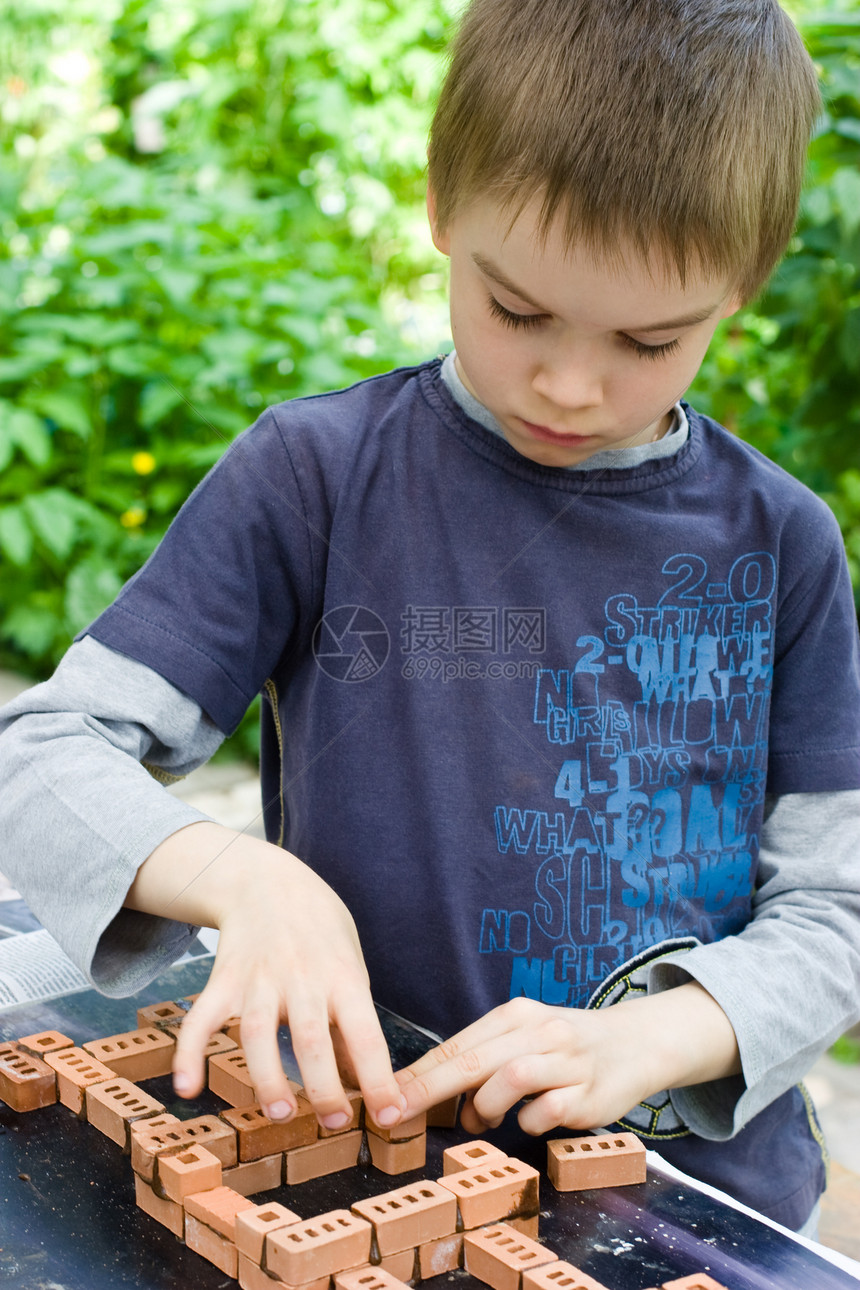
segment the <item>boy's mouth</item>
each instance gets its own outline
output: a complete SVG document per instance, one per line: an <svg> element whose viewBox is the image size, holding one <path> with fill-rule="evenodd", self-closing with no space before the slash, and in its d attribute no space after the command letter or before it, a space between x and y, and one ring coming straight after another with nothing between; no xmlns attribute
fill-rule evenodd
<svg viewBox="0 0 860 1290"><path fill-rule="evenodd" d="M520 418L521 423L531 437L547 443L565 444L573 446L584 443L595 437L591 435L586 435L557 432L548 427L532 423Z"/></svg>

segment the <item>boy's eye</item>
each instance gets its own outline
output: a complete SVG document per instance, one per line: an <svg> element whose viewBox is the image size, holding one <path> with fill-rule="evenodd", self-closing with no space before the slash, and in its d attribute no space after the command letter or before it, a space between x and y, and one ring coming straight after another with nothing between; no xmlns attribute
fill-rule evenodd
<svg viewBox="0 0 860 1290"><path fill-rule="evenodd" d="M528 328L541 325L546 320L546 315L540 314L519 314L505 308L491 293L488 297L490 313L511 328Z"/></svg>
<svg viewBox="0 0 860 1290"><path fill-rule="evenodd" d="M680 343L679 339L656 345L648 345L638 341L628 335L620 333L622 342L639 356L648 359L653 360L663 357L667 357L678 350Z"/></svg>

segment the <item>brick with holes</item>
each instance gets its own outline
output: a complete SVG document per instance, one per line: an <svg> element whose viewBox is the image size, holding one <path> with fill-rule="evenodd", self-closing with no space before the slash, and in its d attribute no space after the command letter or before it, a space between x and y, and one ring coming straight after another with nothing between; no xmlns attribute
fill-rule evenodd
<svg viewBox="0 0 860 1290"><path fill-rule="evenodd" d="M137 1025L138 1029L167 1026L176 1023L181 1023L190 1008L190 1005L183 1006L183 1001L166 1001L137 1008Z"/></svg>
<svg viewBox="0 0 860 1290"><path fill-rule="evenodd" d="M229 1241L235 1244L235 1223L238 1214L255 1207L251 1201L224 1185L216 1188L192 1194L186 1196L183 1203L187 1215L195 1218Z"/></svg>
<svg viewBox="0 0 860 1290"><path fill-rule="evenodd" d="M439 1184L451 1190L457 1200L463 1229L467 1230L491 1223L501 1222L510 1217L536 1214L539 1209L539 1172L518 1159L510 1157L483 1167L460 1171L439 1179Z"/></svg>
<svg viewBox="0 0 860 1290"><path fill-rule="evenodd" d="M86 1117L89 1123L121 1146L125 1152L129 1147L129 1123L163 1114L165 1106L127 1079L115 1077L107 1081L88 1085L85 1091L86 1103Z"/></svg>
<svg viewBox="0 0 860 1290"><path fill-rule="evenodd" d="M547 1171L551 1182L558 1191L582 1190L639 1183L646 1180L646 1151L643 1143L632 1132L549 1140L547 1147Z"/></svg>
<svg viewBox="0 0 860 1290"><path fill-rule="evenodd" d="M115 1073L102 1063L96 1060L82 1048L73 1046L66 1048L62 1048L47 1054L44 1059L56 1074L58 1100L81 1117L85 1112L85 1094L87 1086L115 1079Z"/></svg>
<svg viewBox="0 0 860 1290"><path fill-rule="evenodd" d="M21 1049L30 1054L45 1059L47 1055L74 1046L74 1040L55 1030L48 1030L19 1038L16 1042Z"/></svg>
<svg viewBox="0 0 860 1290"><path fill-rule="evenodd" d="M335 1136L354 1130L362 1126L363 1102L361 1091L345 1087L344 1091L349 1102L352 1114L349 1122L337 1129L327 1129L323 1126L319 1126L319 1134L320 1138Z"/></svg>
<svg viewBox="0 0 860 1290"><path fill-rule="evenodd" d="M367 1130L366 1139L373 1166L382 1172L392 1176L424 1168L426 1161L426 1132L406 1141L394 1142L387 1141Z"/></svg>
<svg viewBox="0 0 860 1290"><path fill-rule="evenodd" d="M156 1159L162 1154L188 1148L191 1144L200 1143L218 1157L225 1169L237 1165L237 1141L235 1131L217 1116L207 1115L149 1131L144 1128L133 1133L131 1139L131 1162L133 1171L149 1183L153 1181Z"/></svg>
<svg viewBox="0 0 860 1290"><path fill-rule="evenodd" d="M241 1048L230 1051L216 1054L209 1059L208 1068L208 1083L210 1091L234 1107L247 1107L256 1103L257 1099L250 1077L244 1052Z"/></svg>
<svg viewBox="0 0 860 1290"><path fill-rule="evenodd" d="M199 1144L193 1144L186 1149L161 1157L158 1162L155 1190L167 1198L181 1204L188 1195L222 1186L222 1164L215 1155Z"/></svg>
<svg viewBox="0 0 860 1290"><path fill-rule="evenodd" d="M557 1261L523 1273L522 1290L607 1290L607 1287L568 1262Z"/></svg>
<svg viewBox="0 0 860 1290"><path fill-rule="evenodd" d="M239 1253L259 1264L262 1259L265 1237L267 1233L302 1221L300 1216L280 1203L273 1202L269 1204L261 1204L238 1212L235 1221L235 1240Z"/></svg>
<svg viewBox="0 0 860 1290"><path fill-rule="evenodd" d="M490 1143L479 1139L475 1139L468 1142L456 1144L443 1152L443 1174L447 1176L453 1173L488 1165L508 1158L504 1151Z"/></svg>
<svg viewBox="0 0 860 1290"><path fill-rule="evenodd" d="M404 1290L404 1282L379 1266L366 1266L341 1272L335 1275L334 1280L335 1290Z"/></svg>
<svg viewBox="0 0 860 1290"><path fill-rule="evenodd" d="M464 1233L464 1267L466 1272L498 1290L521 1290L523 1274L546 1263L557 1262L557 1255L504 1223L499 1223Z"/></svg>
<svg viewBox="0 0 860 1290"><path fill-rule="evenodd" d="M306 1146L288 1149L285 1154L285 1181L287 1185L293 1185L354 1167L358 1162L362 1141L362 1130L356 1129L319 1140Z"/></svg>
<svg viewBox="0 0 860 1290"><path fill-rule="evenodd" d="M21 1050L15 1043L0 1044L0 1098L15 1111L23 1112L54 1104L57 1100L57 1083L54 1070L41 1059Z"/></svg>
<svg viewBox="0 0 860 1290"><path fill-rule="evenodd" d="M454 1196L446 1189L431 1180L424 1180L366 1199L357 1201L352 1204L352 1212L372 1224L380 1256L415 1247L435 1239L454 1234L457 1224L457 1205Z"/></svg>
<svg viewBox="0 0 860 1290"><path fill-rule="evenodd" d="M154 1027L85 1042L82 1046L90 1055L124 1078L135 1082L170 1074L176 1044L173 1036Z"/></svg>
<svg viewBox="0 0 860 1290"><path fill-rule="evenodd" d="M370 1256L372 1228L368 1222L345 1209L331 1211L306 1221L267 1234L264 1247L264 1265L268 1271L292 1287L302 1286L308 1282L368 1263Z"/></svg>
<svg viewBox="0 0 860 1290"><path fill-rule="evenodd" d="M238 1136L238 1156L241 1163L316 1142L318 1122L309 1102L299 1097L298 1110L289 1121L273 1121L267 1117L258 1103L245 1106L236 1106L220 1113L222 1119L234 1129Z"/></svg>

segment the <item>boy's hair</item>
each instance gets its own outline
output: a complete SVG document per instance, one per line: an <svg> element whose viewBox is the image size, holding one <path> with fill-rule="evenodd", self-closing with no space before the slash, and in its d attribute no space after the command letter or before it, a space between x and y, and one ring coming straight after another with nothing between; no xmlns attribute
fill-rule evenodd
<svg viewBox="0 0 860 1290"><path fill-rule="evenodd" d="M676 268L682 282L690 268L723 277L747 300L760 289L787 245L796 217L810 133L820 105L815 69L795 28L775 0L472 0L463 20L431 129L428 172L440 231L474 198L489 197L501 204L512 224L535 195L541 199L539 227L543 236L558 213L570 244L581 242L609 262L619 262L624 244Z"/></svg>

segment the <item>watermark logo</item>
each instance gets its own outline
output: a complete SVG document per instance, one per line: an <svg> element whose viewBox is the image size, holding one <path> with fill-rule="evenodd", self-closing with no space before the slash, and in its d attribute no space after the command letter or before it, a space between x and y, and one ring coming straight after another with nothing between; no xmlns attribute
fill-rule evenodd
<svg viewBox="0 0 860 1290"><path fill-rule="evenodd" d="M546 610L536 606L452 606L408 605L401 615L400 645L402 677L407 680L440 680L444 682L471 680L513 680L534 678L540 670L539 657L546 649Z"/></svg>
<svg viewBox="0 0 860 1290"><path fill-rule="evenodd" d="M379 673L386 662L390 651L390 637L384 622L375 612L363 606L345 605L331 610L321 619L315 630L312 643L313 652L318 665L326 674L336 680L348 683L367 681Z"/></svg>

